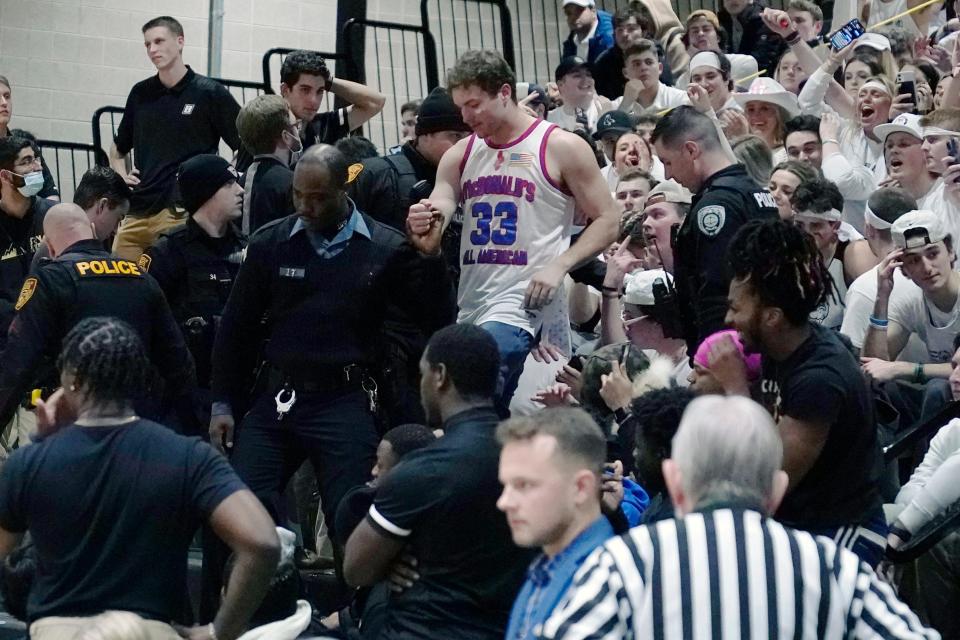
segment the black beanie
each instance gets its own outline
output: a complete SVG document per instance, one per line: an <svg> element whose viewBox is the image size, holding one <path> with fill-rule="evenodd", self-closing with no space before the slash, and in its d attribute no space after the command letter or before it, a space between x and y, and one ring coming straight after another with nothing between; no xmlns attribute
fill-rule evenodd
<svg viewBox="0 0 960 640"><path fill-rule="evenodd" d="M415 129L415 135L420 135L443 131L465 131L469 133L470 129L463 121L460 110L455 104L447 91L438 87L431 92L423 101L417 112L417 119Z"/></svg>
<svg viewBox="0 0 960 640"><path fill-rule="evenodd" d="M201 154L189 159L180 165L177 178L182 203L185 209L192 215L202 206L227 182L237 179L237 175L228 162L220 156L211 154Z"/></svg>

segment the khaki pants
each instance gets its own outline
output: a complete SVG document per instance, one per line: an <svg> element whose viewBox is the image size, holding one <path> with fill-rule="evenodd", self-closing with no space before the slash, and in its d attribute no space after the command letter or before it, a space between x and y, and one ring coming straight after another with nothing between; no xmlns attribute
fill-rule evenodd
<svg viewBox="0 0 960 640"><path fill-rule="evenodd" d="M112 251L120 258L136 262L146 249L154 243L162 232L185 223L184 210L178 207L169 207L147 217L127 216L122 220L115 237Z"/></svg>
<svg viewBox="0 0 960 640"><path fill-rule="evenodd" d="M109 620L109 613L94 617L44 617L31 624L29 629L31 640L74 640L80 632L88 629L95 624L100 624L108 626L122 634L115 637L120 637L141 640L180 640L181 636L168 624L152 620L138 619L131 614L123 617L122 621L118 619ZM129 622L132 617L134 622Z"/></svg>

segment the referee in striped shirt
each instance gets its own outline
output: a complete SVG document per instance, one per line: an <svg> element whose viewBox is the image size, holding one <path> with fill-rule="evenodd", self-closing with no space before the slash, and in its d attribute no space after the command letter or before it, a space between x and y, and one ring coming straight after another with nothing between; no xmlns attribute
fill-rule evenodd
<svg viewBox="0 0 960 640"><path fill-rule="evenodd" d="M585 562L559 607L544 625L542 637L552 639L686 639L781 638L817 640L847 638L940 638L937 632L923 627L914 613L856 555L825 538L786 528L767 516L776 510L789 482L781 467L783 448L771 418L761 406L744 397L705 396L690 404L673 441L672 458L664 461L664 477L680 518L638 528L601 546Z"/></svg>

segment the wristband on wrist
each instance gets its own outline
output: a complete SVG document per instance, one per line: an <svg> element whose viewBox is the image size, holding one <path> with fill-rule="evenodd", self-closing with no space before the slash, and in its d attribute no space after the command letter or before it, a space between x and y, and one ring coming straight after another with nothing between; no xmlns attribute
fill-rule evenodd
<svg viewBox="0 0 960 640"><path fill-rule="evenodd" d="M884 330L888 328L889 320L884 318L879 318L870 314L869 321L871 326L881 330Z"/></svg>
<svg viewBox="0 0 960 640"><path fill-rule="evenodd" d="M601 285L601 290L605 292L610 292L619 293L619 288L617 287L613 287L605 285Z"/></svg>
<svg viewBox="0 0 960 640"><path fill-rule="evenodd" d="M834 138L825 138L820 142L823 144L831 143L835 144L839 146L840 144L838 140Z"/></svg>
<svg viewBox="0 0 960 640"><path fill-rule="evenodd" d="M622 425L622 423L631 417L631 412L621 407L614 410L614 416L617 423Z"/></svg>
<svg viewBox="0 0 960 640"><path fill-rule="evenodd" d="M918 384L924 384L927 380L922 363L916 363L914 369L913 377L913 381Z"/></svg>
<svg viewBox="0 0 960 640"><path fill-rule="evenodd" d="M894 535L901 539L904 543L908 542L912 538L912 534L897 523L896 522L890 526L888 530L889 533Z"/></svg>
<svg viewBox="0 0 960 640"><path fill-rule="evenodd" d="M799 32L795 30L788 34L784 38L785 42L789 45L793 45L800 41L800 36Z"/></svg>

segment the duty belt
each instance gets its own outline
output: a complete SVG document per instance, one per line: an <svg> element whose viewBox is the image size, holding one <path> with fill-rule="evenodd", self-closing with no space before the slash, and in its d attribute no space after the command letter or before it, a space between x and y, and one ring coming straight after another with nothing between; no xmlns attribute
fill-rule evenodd
<svg viewBox="0 0 960 640"><path fill-rule="evenodd" d="M271 390L286 386L302 392L310 393L321 392L332 392L361 387L364 379L364 370L360 365L352 364L340 367L333 367L312 371L307 375L288 373L268 364L267 377L267 389Z"/></svg>

